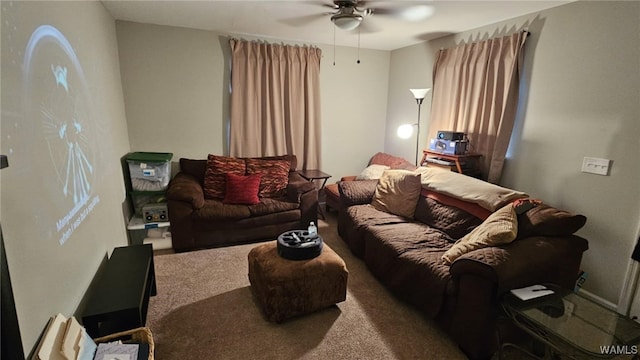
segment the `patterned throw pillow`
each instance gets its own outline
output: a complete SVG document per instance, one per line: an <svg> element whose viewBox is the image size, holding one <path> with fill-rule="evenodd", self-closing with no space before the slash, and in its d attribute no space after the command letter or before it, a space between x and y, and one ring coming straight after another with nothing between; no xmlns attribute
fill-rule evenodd
<svg viewBox="0 0 640 360"><path fill-rule="evenodd" d="M260 200L258 194L261 176L260 174L246 175L248 176L237 175L230 173L226 173L226 189L225 196L222 203L229 204L237 204L252 205L260 203Z"/></svg>
<svg viewBox="0 0 640 360"><path fill-rule="evenodd" d="M224 199L225 195L225 174L230 173L237 175L245 175L246 167L244 159L240 159L229 157L208 154L207 165L205 173L203 191L204 189L205 198L212 199Z"/></svg>
<svg viewBox="0 0 640 360"><path fill-rule="evenodd" d="M286 160L272 160L248 158L246 160L246 167L247 175L257 174L261 174L260 189L258 195L261 197L275 197L284 195L288 182L288 177L290 166L290 161Z"/></svg>

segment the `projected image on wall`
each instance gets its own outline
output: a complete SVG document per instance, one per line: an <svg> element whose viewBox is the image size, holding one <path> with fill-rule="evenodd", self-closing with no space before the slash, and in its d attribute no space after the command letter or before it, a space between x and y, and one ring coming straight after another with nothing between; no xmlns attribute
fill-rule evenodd
<svg viewBox="0 0 640 360"><path fill-rule="evenodd" d="M95 142L95 128L90 112L91 107L84 73L72 46L62 33L52 26L46 25L39 27L33 32L25 50L23 65L24 93L24 121L20 129L23 133L33 137L29 143L36 144L29 149L29 157L32 164L32 175L41 178L41 183L52 206L43 215L55 230L55 236L61 244L67 241L99 201L99 197L93 191L98 169L96 165Z"/></svg>

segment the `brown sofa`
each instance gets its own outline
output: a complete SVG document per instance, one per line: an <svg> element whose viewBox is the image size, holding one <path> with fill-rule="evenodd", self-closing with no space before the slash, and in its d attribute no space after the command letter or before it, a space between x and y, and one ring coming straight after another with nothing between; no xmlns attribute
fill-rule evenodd
<svg viewBox="0 0 640 360"><path fill-rule="evenodd" d="M503 245L480 248L469 252L456 259L449 265L443 260L443 255L461 238L479 226L492 212L464 196L457 198L451 190L458 177L464 177L465 185L469 177L448 171L446 180L433 189L422 174L422 191L418 199L413 219L378 210L371 203L378 185L378 180L346 181L338 183L343 209L339 212L338 231L353 253L362 258L372 273L394 294L416 307L427 316L436 320L471 359L489 359L498 346L496 336L501 295L511 289L542 283L554 283L572 289L576 281L583 252L588 249L588 241L572 234L585 224L586 218L541 204L517 216L517 237L513 242ZM507 205L514 199L504 199Z"/></svg>
<svg viewBox="0 0 640 360"><path fill-rule="evenodd" d="M275 157L251 158L247 159L272 160L284 159L290 162L287 185L284 193L274 197L260 197L257 204L249 205L224 203L223 199L205 198L205 175L207 168L207 160L180 159L180 171L171 181L167 190L168 210L172 236L172 243L174 251L182 251L251 242L276 238L281 233L289 230L306 228L311 221L317 222L318 191L314 184L304 179L296 172L297 158L293 155Z"/></svg>

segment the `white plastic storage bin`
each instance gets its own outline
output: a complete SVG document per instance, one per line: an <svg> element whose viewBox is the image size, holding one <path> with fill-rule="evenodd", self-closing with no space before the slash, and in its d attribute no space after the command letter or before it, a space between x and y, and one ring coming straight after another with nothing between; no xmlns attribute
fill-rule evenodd
<svg viewBox="0 0 640 360"><path fill-rule="evenodd" d="M167 189L171 174L170 162L173 154L169 153L134 152L127 155L126 160L128 164L132 189L135 191L163 191Z"/></svg>
<svg viewBox="0 0 640 360"><path fill-rule="evenodd" d="M165 191L150 192L132 191L130 194L134 212L138 216L143 216L143 206L150 204L157 204L166 203Z"/></svg>
<svg viewBox="0 0 640 360"><path fill-rule="evenodd" d="M172 249L170 225L168 221L163 222L147 223L139 216L133 216L130 220L127 226L129 233L130 245L146 244L151 243L154 250Z"/></svg>

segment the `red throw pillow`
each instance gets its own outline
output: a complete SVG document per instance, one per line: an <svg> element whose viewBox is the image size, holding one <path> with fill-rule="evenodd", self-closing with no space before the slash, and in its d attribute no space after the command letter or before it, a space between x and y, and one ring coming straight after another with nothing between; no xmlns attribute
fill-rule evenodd
<svg viewBox="0 0 640 360"><path fill-rule="evenodd" d="M238 204L251 205L258 204L260 201L258 194L260 184L261 176L260 174L249 175L245 176L241 175L237 175L230 173L226 173L226 189L225 196L222 203L229 204Z"/></svg>
<svg viewBox="0 0 640 360"><path fill-rule="evenodd" d="M246 167L244 159L213 155L209 154L208 156L203 187L205 198L214 198L223 199L225 196L225 174L230 173L237 175L245 175Z"/></svg>
<svg viewBox="0 0 640 360"><path fill-rule="evenodd" d="M258 195L261 197L275 197L284 195L288 182L288 177L290 166L290 161L284 160L270 160L251 158L246 158L247 173L248 175L255 174L260 174L261 176L260 190Z"/></svg>

